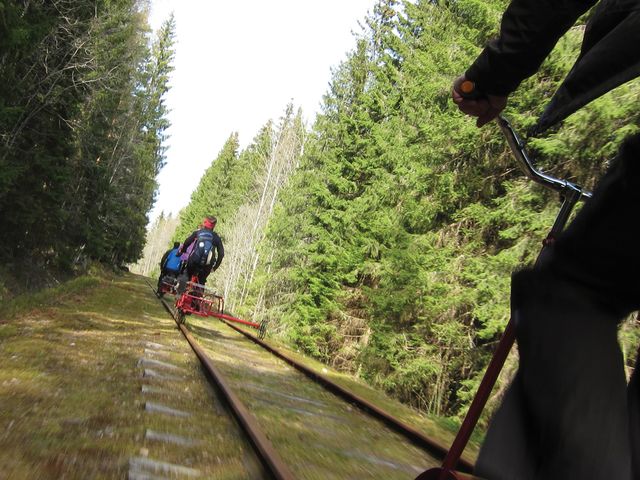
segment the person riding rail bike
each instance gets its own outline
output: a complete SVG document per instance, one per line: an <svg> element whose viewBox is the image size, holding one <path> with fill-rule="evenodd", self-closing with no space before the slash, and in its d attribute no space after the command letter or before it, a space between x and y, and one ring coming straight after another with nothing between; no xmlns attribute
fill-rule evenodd
<svg viewBox="0 0 640 480"><path fill-rule="evenodd" d="M181 263L180 255L178 252L180 244L179 242L174 242L173 247L165 252L162 257L160 263L160 273L157 287L157 291L161 296L162 292L162 285L164 277L170 277L176 280L181 269Z"/></svg>
<svg viewBox="0 0 640 480"><path fill-rule="evenodd" d="M220 265L224 256L224 249L222 241L217 233L213 231L217 223L216 217L211 216L207 216L203 221L201 228L195 231L188 237L187 237L178 251L179 255L187 254L184 265L184 271L188 280L197 275L199 285L204 285L211 271L215 271ZM180 292L184 290L184 281L181 281L179 288Z"/></svg>
<svg viewBox="0 0 640 480"><path fill-rule="evenodd" d="M627 386L622 355L617 340L617 329L622 320L640 307L640 249L631 228L640 209L640 134L627 138L591 197L567 229L551 245L541 263L512 275L511 307L520 356L519 369L491 423L476 465L476 475L491 480L615 479L619 480L640 479L640 371L638 367ZM479 127L496 118L506 105L508 97L524 79L535 73L556 42L597 1L593 0L513 0L503 15L499 37L489 43L465 74L454 81L452 96L461 111L476 118ZM640 0L601 0L593 11L587 25L579 58L538 122L535 130L541 133L602 94L640 75Z"/></svg>

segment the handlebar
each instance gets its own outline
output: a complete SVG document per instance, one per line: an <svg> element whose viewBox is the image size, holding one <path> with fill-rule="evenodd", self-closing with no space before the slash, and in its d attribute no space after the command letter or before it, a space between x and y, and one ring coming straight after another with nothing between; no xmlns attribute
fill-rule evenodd
<svg viewBox="0 0 640 480"><path fill-rule="evenodd" d="M524 143L516 133L507 119L500 114L496 120L506 139L517 161L524 172L529 178L547 188L558 192L564 196L571 196L578 200L583 200L593 196L590 192L575 184L566 180L561 180L546 174L536 169L532 161L529 157L525 149ZM476 88L476 83L461 76L454 84L454 87L461 96L467 99L478 100L486 96Z"/></svg>
<svg viewBox="0 0 640 480"><path fill-rule="evenodd" d="M590 192L571 182L553 177L536 169L525 149L524 143L516 133L507 119L500 115L496 120L506 139L508 144L512 151L515 158L526 175L531 179L547 188L558 192L565 196L569 194L575 195L579 197L578 199L584 200L593 196Z"/></svg>

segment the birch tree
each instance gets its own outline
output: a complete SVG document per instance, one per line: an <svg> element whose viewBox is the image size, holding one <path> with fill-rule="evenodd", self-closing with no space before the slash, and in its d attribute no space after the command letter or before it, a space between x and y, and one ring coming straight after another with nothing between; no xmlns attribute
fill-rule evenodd
<svg viewBox="0 0 640 480"><path fill-rule="evenodd" d="M260 152L258 163L258 173L252 191L258 194L253 201L245 204L239 209L231 223L232 228L227 231L229 249L234 249L234 253L221 272L224 283L224 294L231 309L241 308L246 300L250 286L260 261L258 246L264 238L265 229L271 216L280 191L297 165L304 145L305 133L300 110L295 115L290 104L277 126L270 124L263 131L263 141L268 147Z"/></svg>
<svg viewBox="0 0 640 480"><path fill-rule="evenodd" d="M174 235L179 222L179 217L170 215L166 216L162 213L150 227L146 236L146 241L141 259L130 267L132 272L145 276L156 277L159 273L159 264L163 255L172 245L171 239Z"/></svg>

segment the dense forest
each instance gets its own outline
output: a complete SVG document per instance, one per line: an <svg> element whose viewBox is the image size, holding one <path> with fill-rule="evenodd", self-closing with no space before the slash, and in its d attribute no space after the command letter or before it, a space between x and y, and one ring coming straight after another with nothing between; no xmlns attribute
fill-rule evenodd
<svg viewBox="0 0 640 480"><path fill-rule="evenodd" d="M174 20L169 18L153 39L147 23L147 4L136 0L32 0L0 3L0 223L3 249L0 255L6 276L22 276L35 281L48 272L81 269L92 260L117 266L137 260L145 244L145 229L157 186L156 176L164 164L166 119L165 95L172 66Z"/></svg>
<svg viewBox="0 0 640 480"><path fill-rule="evenodd" d="M414 1L380 0L367 18L347 58L334 69L322 110L307 133L290 106L278 124L268 123L245 151L239 151L237 135L233 133L203 177L188 206L182 212L174 240L183 240L207 212L217 216L228 256L209 282L224 293L228 306L238 314L269 321L269 333L334 366L353 373L423 411L452 418L464 414L495 344L507 322L510 273L534 259L560 205L557 196L523 179L495 124L478 130L473 121L460 114L449 99L452 80L465 70L497 28L507 2L499 0ZM528 146L543 169L591 188L625 135L638 130L640 85L636 80L588 106L542 137L528 139ZM521 133L532 125L577 55L584 25L583 21L569 31L540 70L513 95L506 113ZM638 329L630 321L621 329L625 353L631 366ZM492 400L492 405L501 394L517 362L514 351Z"/></svg>
<svg viewBox="0 0 640 480"><path fill-rule="evenodd" d="M18 272L75 271L92 260L115 266L136 263L138 271L154 275L159 257L172 240L183 240L208 213L216 216L227 255L208 283L225 295L227 307L237 315L269 321L269 334L329 364L352 373L426 413L454 418L464 413L490 355L507 322L510 273L533 260L559 206L558 197L522 178L495 124L479 129L450 102L451 81L466 69L497 28L506 0L378 0L354 37L353 48L335 68L319 114L308 125L295 105L285 105L280 119L266 121L248 147L241 149L238 134L232 131L178 218L161 216L145 231L157 187L156 178L165 161L167 110L164 100L172 68L174 20L170 18L154 37L149 30L145 2L133 0L40 0L0 2L0 219L2 242L0 286ZM624 137L640 128L640 82L634 81L595 101L543 136L528 139L528 146L543 169L591 187L602 173ZM525 82L512 97L506 113L520 133L531 127L578 53L584 20L567 32L538 74ZM640 331L631 320L620 330L627 362L631 366ZM494 405L515 367L517 352L513 353L491 401Z"/></svg>

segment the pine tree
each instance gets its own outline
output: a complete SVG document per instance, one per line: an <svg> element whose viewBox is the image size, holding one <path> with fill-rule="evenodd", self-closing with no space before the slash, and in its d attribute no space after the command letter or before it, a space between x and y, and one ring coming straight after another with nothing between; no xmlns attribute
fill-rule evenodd
<svg viewBox="0 0 640 480"><path fill-rule="evenodd" d="M135 0L38 1L3 4L0 25L3 41L0 47L0 217L5 248L0 256L20 262L32 261L42 267L57 265L69 268L81 255L115 265L138 258L144 243L146 216L154 200L155 177L164 163L164 130L168 127L163 99L168 87L168 76L171 71L173 20L166 22L152 51L148 47L149 38L145 9Z"/></svg>
<svg viewBox="0 0 640 480"><path fill-rule="evenodd" d="M505 1L407 2L379 1L364 30L355 40L355 48L334 72L322 114L316 120L298 169L281 195L260 250L270 259L257 273L248 302L260 317L270 319L272 331L317 357L356 373L413 405L436 414L454 415L463 410L509 316L508 297L510 272L531 261L552 221L558 199L521 178L495 126L478 130L450 102L450 82L468 66L497 27ZM637 81L598 101L567 120L558 132L530 142L542 165L563 177L570 173L589 185L602 171L606 157L614 151L622 135L613 133L620 124L632 125L624 133L636 129L638 113L628 108L639 89ZM525 82L514 96L508 113L519 130L531 125L544 106L540 99L559 82L578 50L580 25L561 41L538 75ZM606 114L618 120L605 122Z"/></svg>

